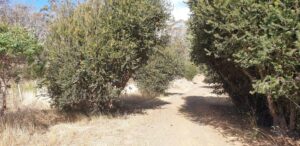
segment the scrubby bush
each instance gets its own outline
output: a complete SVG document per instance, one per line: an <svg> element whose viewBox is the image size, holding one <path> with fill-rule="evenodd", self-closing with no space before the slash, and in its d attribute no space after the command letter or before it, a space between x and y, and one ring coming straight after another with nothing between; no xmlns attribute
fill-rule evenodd
<svg viewBox="0 0 300 146"><path fill-rule="evenodd" d="M279 126L286 130L288 126L291 130L295 129L296 117L296 112L298 112L295 107L299 105L300 95L299 91L300 85L299 76L300 68L299 29L300 24L299 19L300 15L299 6L300 2L291 0L285 1L268 1L244 0L240 1L232 0L214 0L210 1L202 0L190 0L189 4L192 11L192 16L190 26L193 37L191 54L194 61L199 64L205 63L213 73L215 80L213 82L222 85L226 92L230 94L234 102L237 106L255 111L262 123L269 124L268 119L272 120L274 125Z"/></svg>
<svg viewBox="0 0 300 146"><path fill-rule="evenodd" d="M179 55L172 50L171 49L167 49L156 53L152 56L150 58L147 65L139 69L135 76L135 81L136 81L139 88L142 93L143 94L147 96L154 97L165 92L165 90L169 87L169 83L177 77L182 76L183 71L183 67L184 65Z"/></svg>
<svg viewBox="0 0 300 146"><path fill-rule="evenodd" d="M192 81L195 76L199 73L199 69L196 65L189 61L185 61L184 63L183 76L184 77L188 80Z"/></svg>
<svg viewBox="0 0 300 146"><path fill-rule="evenodd" d="M50 96L53 100L53 105L59 109L64 111L77 110L90 112L101 111L106 111L114 107L114 104L124 87L135 71L144 65L155 50L160 50L165 42L164 36L162 31L165 27L165 22L168 18L168 15L164 0L105 0L101 1L95 0L91 0L81 4L77 7L67 3L67 8L62 7L51 26L47 42L48 54L48 65L46 77L46 82Z"/></svg>

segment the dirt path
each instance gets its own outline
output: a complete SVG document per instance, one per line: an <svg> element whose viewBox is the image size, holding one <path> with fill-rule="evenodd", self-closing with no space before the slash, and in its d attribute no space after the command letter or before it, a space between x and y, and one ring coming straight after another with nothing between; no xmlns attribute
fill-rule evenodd
<svg viewBox="0 0 300 146"><path fill-rule="evenodd" d="M192 119L184 111L189 98L200 96L206 97L215 96L210 93L211 89L205 87L206 85L202 83L202 78L196 80L196 84L182 80L179 80L174 83L173 87L168 91L169 95L156 102L156 108L150 107L141 114L130 114L126 116L122 116L117 118L100 117L81 121L71 124L69 123L56 125L49 128L49 131L42 136L37 134L40 140L30 143L33 144L41 143L45 144L45 140L47 140L47 145L80 145L123 146L203 146L238 146L243 144L236 141L232 142L232 138L224 137L217 129L212 126L202 124ZM206 113L210 113L209 109L207 109Z"/></svg>

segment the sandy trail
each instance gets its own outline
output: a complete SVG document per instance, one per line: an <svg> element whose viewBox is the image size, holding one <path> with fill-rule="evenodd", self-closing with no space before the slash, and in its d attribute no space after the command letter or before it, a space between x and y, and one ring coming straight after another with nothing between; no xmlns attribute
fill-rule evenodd
<svg viewBox="0 0 300 146"><path fill-rule="evenodd" d="M181 80L176 81L172 87L168 91L169 95L165 97L162 97L158 108L146 109L143 114L131 114L115 118L101 117L91 120L76 122L72 124L68 123L55 125L48 130L43 136L39 135L41 142L47 139L47 145L80 145L123 146L203 146L235 146L244 145L240 142L234 142L230 139L223 136L218 130L211 126L199 123L192 120L185 114L182 112L182 108L186 105L186 98L194 96L215 96L210 93L212 89L204 88L205 85L202 81L203 77L199 76L194 82L194 83Z"/></svg>

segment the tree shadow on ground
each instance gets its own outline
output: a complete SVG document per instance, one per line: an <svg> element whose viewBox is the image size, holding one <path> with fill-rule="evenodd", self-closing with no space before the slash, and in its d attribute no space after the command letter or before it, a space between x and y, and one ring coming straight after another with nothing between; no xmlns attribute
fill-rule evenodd
<svg viewBox="0 0 300 146"><path fill-rule="evenodd" d="M234 141L242 141L250 145L259 145L263 146L270 145L274 145L274 143L270 140L261 141L258 137L258 133L253 129L254 125L252 123L252 119L244 113L239 112L235 106L231 102L229 98L224 97L210 96L206 97L200 96L189 96L185 98L185 104L181 107L180 112L187 117L193 121L202 125L208 125L212 126L219 131L225 136L229 138L229 140ZM265 136L264 139L268 139Z"/></svg>
<svg viewBox="0 0 300 146"><path fill-rule="evenodd" d="M198 87L202 88L206 88L211 89L216 86L206 85L202 85Z"/></svg>
<svg viewBox="0 0 300 146"><path fill-rule="evenodd" d="M171 92L167 92L162 95L166 96L170 96L179 95L183 95L183 93L177 93Z"/></svg>
<svg viewBox="0 0 300 146"><path fill-rule="evenodd" d="M164 105L169 104L171 103L162 100L158 98L146 97L139 95L129 95L120 98L121 102L120 100L121 105L118 109L118 114L122 115L135 114L144 114L146 110L151 109L155 109L160 108Z"/></svg>

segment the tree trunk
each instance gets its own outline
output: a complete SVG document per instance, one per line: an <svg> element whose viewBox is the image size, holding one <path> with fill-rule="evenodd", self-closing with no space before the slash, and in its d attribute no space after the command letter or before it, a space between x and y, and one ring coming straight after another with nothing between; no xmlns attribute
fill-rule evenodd
<svg viewBox="0 0 300 146"><path fill-rule="evenodd" d="M4 115L4 110L1 104L0 106L0 117ZM1 99L0 102L1 100L3 104L4 95L3 97L3 94L1 94L2 90L0 87L0 93Z"/></svg>
<svg viewBox="0 0 300 146"><path fill-rule="evenodd" d="M273 126L277 126L281 128L282 130L287 131L288 127L285 119L283 115L278 112L278 108L275 103L271 95L267 95L268 106L272 117L273 119Z"/></svg>
<svg viewBox="0 0 300 146"><path fill-rule="evenodd" d="M290 113L289 126L290 131L291 130L295 130L296 128L296 110L295 106L291 101L290 109Z"/></svg>
<svg viewBox="0 0 300 146"><path fill-rule="evenodd" d="M3 113L6 111L7 107L7 88L8 87L4 86L3 91L3 103L2 107Z"/></svg>
<svg viewBox="0 0 300 146"><path fill-rule="evenodd" d="M6 97L7 99L6 95L7 97L7 88L5 84L3 87L2 86L0 91L2 92L2 106L0 110L0 114L1 116L5 114L4 113L7 108L7 102Z"/></svg>

